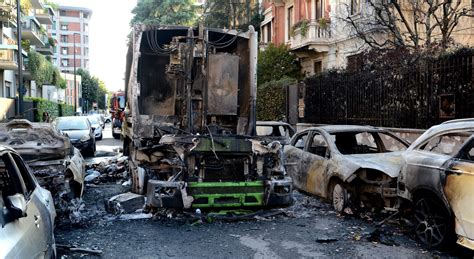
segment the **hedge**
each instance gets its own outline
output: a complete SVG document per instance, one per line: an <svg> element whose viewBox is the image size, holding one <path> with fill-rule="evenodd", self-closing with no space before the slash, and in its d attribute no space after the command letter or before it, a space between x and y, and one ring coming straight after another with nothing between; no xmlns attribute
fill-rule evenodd
<svg viewBox="0 0 474 259"><path fill-rule="evenodd" d="M36 108L34 114L35 122L39 122L43 121L43 113L46 112L48 113L51 119L53 119L59 116L67 116L74 115L74 107L70 105L65 104L61 104L41 98L27 97L24 98L27 100L31 100L33 103L33 107Z"/></svg>
<svg viewBox="0 0 474 259"><path fill-rule="evenodd" d="M285 119L286 109L286 86L297 83L296 79L286 77L279 80L270 81L258 86L257 91L257 120L273 121L277 121Z"/></svg>

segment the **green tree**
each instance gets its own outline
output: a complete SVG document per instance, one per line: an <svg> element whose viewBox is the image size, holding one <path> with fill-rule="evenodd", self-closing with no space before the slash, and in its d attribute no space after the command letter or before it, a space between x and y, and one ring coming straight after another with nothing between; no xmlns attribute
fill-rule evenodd
<svg viewBox="0 0 474 259"><path fill-rule="evenodd" d="M81 68L77 70L77 74L81 76L82 83L82 98L84 102L83 105L85 108L85 110L90 110L92 106L92 102L96 101L97 100L99 84L99 80L97 78L90 75L89 71Z"/></svg>
<svg viewBox="0 0 474 259"><path fill-rule="evenodd" d="M258 57L257 73L258 85L260 85L266 82L279 80L285 77L296 79L302 79L301 67L299 62L296 56L292 53L291 53L286 45L277 46L270 44L264 51L260 51Z"/></svg>
<svg viewBox="0 0 474 259"><path fill-rule="evenodd" d="M240 1L230 0L209 0L204 4L203 15L203 21L206 26L217 28L229 28L246 30L249 25L253 25L257 31L260 27L260 24L262 16L259 12L258 2L251 0L244 0Z"/></svg>
<svg viewBox="0 0 474 259"><path fill-rule="evenodd" d="M193 0L138 0L137 5L132 11L134 16L131 21L132 25L136 23L153 24L187 25L190 25L194 23L196 16L196 8Z"/></svg>
<svg viewBox="0 0 474 259"><path fill-rule="evenodd" d="M35 80L37 84L41 86L44 84L50 84L55 85L59 87L61 80L59 71L51 62L47 60L45 56L32 50L28 54L28 69L30 70L33 80Z"/></svg>
<svg viewBox="0 0 474 259"><path fill-rule="evenodd" d="M106 109L106 102L105 97L107 93L108 92L104 82L101 80L99 80L98 83L97 98L98 108L101 109Z"/></svg>

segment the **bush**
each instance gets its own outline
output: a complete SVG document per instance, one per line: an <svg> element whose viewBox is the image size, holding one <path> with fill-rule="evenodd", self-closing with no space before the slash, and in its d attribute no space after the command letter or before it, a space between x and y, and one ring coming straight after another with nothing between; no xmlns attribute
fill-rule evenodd
<svg viewBox="0 0 474 259"><path fill-rule="evenodd" d="M267 82L259 86L257 90L257 119L260 120L271 121L275 120L277 121L285 119L286 109L286 87L290 85L294 84L298 81L296 79L285 77L285 78L278 80Z"/></svg>
<svg viewBox="0 0 474 259"><path fill-rule="evenodd" d="M65 104L61 104L41 98L25 97L25 100L31 100L33 103L33 107L35 107L34 118L34 122L43 122L43 113L46 112L48 113L51 120L59 116L70 116L74 115L74 107L70 105Z"/></svg>
<svg viewBox="0 0 474 259"><path fill-rule="evenodd" d="M291 53L286 45L277 46L270 44L264 51L260 51L258 57L257 74L258 85L274 80L279 80L285 77L300 79L302 78L301 67L299 62L296 56L292 53Z"/></svg>

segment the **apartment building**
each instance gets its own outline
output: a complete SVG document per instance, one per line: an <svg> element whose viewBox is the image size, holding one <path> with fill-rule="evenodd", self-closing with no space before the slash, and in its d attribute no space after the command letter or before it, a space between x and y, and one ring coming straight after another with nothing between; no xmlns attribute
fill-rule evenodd
<svg viewBox="0 0 474 259"><path fill-rule="evenodd" d="M56 39L58 43L54 54L53 63L59 67L61 72L65 72L74 73L74 64L77 70L79 68L89 69L89 23L92 13L90 9L80 7L64 6L59 6L59 14L54 22L49 28L52 37Z"/></svg>
<svg viewBox="0 0 474 259"><path fill-rule="evenodd" d="M18 59L17 54L18 50L17 43L16 0L4 0L0 2L0 19L1 23L0 30L1 34L0 41L0 97L9 98L13 98L18 95ZM20 18L21 34L22 41L26 42L30 45L30 49L33 49L45 55L52 55L53 49L46 31L46 26L52 23L55 12L50 6L44 4L43 0L30 0L30 8L26 10L22 8L22 17ZM26 51L22 50L23 66L24 74L23 78L24 94L26 96L41 97L41 91L39 91L28 70L28 55Z"/></svg>
<svg viewBox="0 0 474 259"><path fill-rule="evenodd" d="M355 37L351 29L340 17L354 17L354 19L368 19L363 14L370 11L366 1L356 0L268 0L262 3L264 19L261 25L260 45L263 49L268 43L281 44L286 44L300 59L303 71L307 75L312 75L331 68L344 68L350 63L357 62L358 54L369 48L363 41ZM474 46L474 29L473 18L467 17L462 19L452 35L456 42L466 45Z"/></svg>

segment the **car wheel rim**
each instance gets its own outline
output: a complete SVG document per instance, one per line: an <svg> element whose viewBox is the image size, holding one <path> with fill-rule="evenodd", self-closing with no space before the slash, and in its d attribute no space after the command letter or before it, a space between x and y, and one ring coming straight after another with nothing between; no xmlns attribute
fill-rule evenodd
<svg viewBox="0 0 474 259"><path fill-rule="evenodd" d="M335 210L339 212L342 212L344 209L346 201L346 193L344 189L340 184L336 184L334 187L333 192L333 205Z"/></svg>
<svg viewBox="0 0 474 259"><path fill-rule="evenodd" d="M441 209L427 199L421 199L416 203L414 216L416 221L416 227L415 231L418 238L424 243L430 247L435 247L441 244L445 238L447 233L447 219L442 213Z"/></svg>

